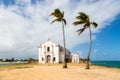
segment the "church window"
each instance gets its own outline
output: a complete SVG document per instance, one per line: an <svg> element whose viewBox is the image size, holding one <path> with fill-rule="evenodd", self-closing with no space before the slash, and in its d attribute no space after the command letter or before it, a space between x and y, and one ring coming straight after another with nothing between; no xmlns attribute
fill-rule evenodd
<svg viewBox="0 0 120 80"><path fill-rule="evenodd" d="M47 51L49 52L50 51L50 47L47 47Z"/></svg>
<svg viewBox="0 0 120 80"><path fill-rule="evenodd" d="M44 61L44 58L42 58L42 61Z"/></svg>

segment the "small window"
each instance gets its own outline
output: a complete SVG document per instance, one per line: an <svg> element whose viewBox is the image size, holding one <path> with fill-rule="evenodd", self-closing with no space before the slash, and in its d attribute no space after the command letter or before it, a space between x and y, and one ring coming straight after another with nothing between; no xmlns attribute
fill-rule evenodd
<svg viewBox="0 0 120 80"><path fill-rule="evenodd" d="M44 58L42 58L42 61L44 61Z"/></svg>
<svg viewBox="0 0 120 80"><path fill-rule="evenodd" d="M47 51L49 52L50 51L50 47L47 47Z"/></svg>

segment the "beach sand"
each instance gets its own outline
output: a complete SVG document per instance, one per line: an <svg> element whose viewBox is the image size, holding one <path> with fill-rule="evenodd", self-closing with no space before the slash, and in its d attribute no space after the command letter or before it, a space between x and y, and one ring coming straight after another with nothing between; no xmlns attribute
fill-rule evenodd
<svg viewBox="0 0 120 80"><path fill-rule="evenodd" d="M0 70L0 80L120 80L120 69L116 69L112 68L101 67L91 66L91 69L86 71L85 66L68 66L68 69L63 69L62 66L45 66L47 65L43 66L35 65L31 67L17 67L13 69L10 69Z"/></svg>

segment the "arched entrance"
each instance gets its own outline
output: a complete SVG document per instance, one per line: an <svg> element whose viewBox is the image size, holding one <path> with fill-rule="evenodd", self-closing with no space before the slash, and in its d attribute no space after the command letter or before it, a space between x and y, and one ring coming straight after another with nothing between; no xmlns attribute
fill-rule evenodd
<svg viewBox="0 0 120 80"><path fill-rule="evenodd" d="M50 55L47 55L47 63L50 63L50 57L51 59Z"/></svg>
<svg viewBox="0 0 120 80"><path fill-rule="evenodd" d="M55 57L53 57L53 64L55 61Z"/></svg>

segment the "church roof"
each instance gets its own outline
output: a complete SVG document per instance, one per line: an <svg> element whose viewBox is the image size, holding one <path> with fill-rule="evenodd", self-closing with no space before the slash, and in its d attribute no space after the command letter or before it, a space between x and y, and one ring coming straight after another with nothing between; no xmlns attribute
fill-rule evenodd
<svg viewBox="0 0 120 80"><path fill-rule="evenodd" d="M39 45L38 48L45 45L54 45L62 47L62 46L59 45L59 44L52 42L49 38L47 41L42 44Z"/></svg>

